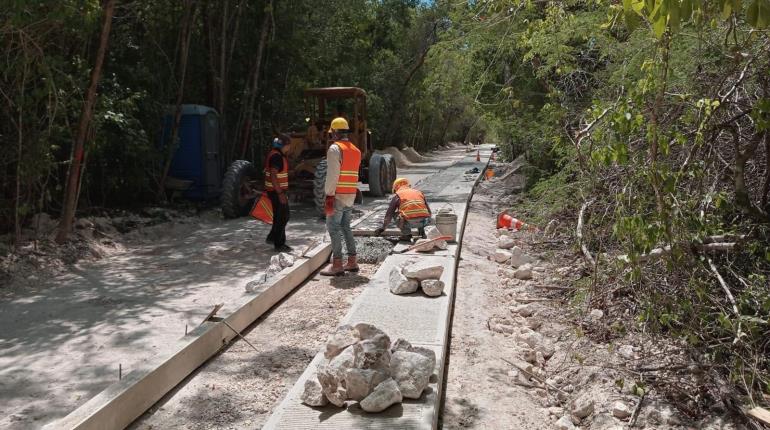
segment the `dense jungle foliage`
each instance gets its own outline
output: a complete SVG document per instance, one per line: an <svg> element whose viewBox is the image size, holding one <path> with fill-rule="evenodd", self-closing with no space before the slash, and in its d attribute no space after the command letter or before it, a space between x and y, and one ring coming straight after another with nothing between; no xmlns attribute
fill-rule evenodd
<svg viewBox="0 0 770 430"><path fill-rule="evenodd" d="M712 378L726 377L740 388L743 403L754 403L770 392L770 329L770 137L770 0L477 1L435 0L121 0L117 0L93 118L88 127L79 208L84 209L154 202L166 154L158 147L162 118L178 101L214 106L224 120L224 161L235 159L245 135L253 159L258 160L272 135L301 121L302 89L315 86L360 86L369 93L370 123L377 146L411 146L425 151L447 141L475 141L480 137L499 144L507 158L526 156L529 202L524 208L535 223L557 217L574 235L574 222L581 215L583 257L590 262L592 279L583 292L585 303L630 306L637 318L613 329L618 332L637 327L670 335L687 343ZM0 72L0 226L11 233L38 211L60 212L65 178L99 39L105 2L93 0L38 1L4 0L0 6L1 67ZM699 392L678 391L683 409L692 413L725 401L705 384Z"/></svg>

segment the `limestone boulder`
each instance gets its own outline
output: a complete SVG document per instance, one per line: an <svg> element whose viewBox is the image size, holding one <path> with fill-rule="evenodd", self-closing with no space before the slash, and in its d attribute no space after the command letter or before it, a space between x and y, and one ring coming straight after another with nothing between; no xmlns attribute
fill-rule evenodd
<svg viewBox="0 0 770 430"><path fill-rule="evenodd" d="M357 331L360 339L363 340L373 339L379 335L387 336L384 332L372 324L360 322L354 325L355 330ZM388 340L389 343L389 337Z"/></svg>
<svg viewBox="0 0 770 430"><path fill-rule="evenodd" d="M402 269L398 267L391 268L389 275L389 286L391 293L399 295L412 293L416 292L419 287L419 281L407 278L402 272Z"/></svg>
<svg viewBox="0 0 770 430"><path fill-rule="evenodd" d="M498 263L504 263L508 262L511 258L512 256L511 252L508 251L503 249L496 249L493 255L493 259Z"/></svg>
<svg viewBox="0 0 770 430"><path fill-rule="evenodd" d="M329 402L323 393L322 387L321 386L317 379L308 379L305 383L303 392L301 395L301 402L309 406L316 407L321 407L327 405Z"/></svg>
<svg viewBox="0 0 770 430"><path fill-rule="evenodd" d="M295 257L291 254L285 253L281 252L283 253L278 254L278 259L281 267L284 268L291 267L294 265L295 261Z"/></svg>
<svg viewBox="0 0 770 430"><path fill-rule="evenodd" d="M425 280L420 283L421 288L426 295L432 297L436 297L440 296L443 292L445 285L443 281L439 280Z"/></svg>
<svg viewBox="0 0 770 430"><path fill-rule="evenodd" d="M368 369L348 368L345 374L345 384L347 397L351 400L360 401L367 397L380 383L388 379L387 371Z"/></svg>
<svg viewBox="0 0 770 430"><path fill-rule="evenodd" d="M517 279L524 280L528 280L532 279L532 268L530 264L524 264L516 269L514 273L514 277Z"/></svg>
<svg viewBox="0 0 770 430"><path fill-rule="evenodd" d="M357 366L362 369L373 369L388 370L391 361L390 344L390 340L387 335L382 334L378 334L372 338L364 340L359 343L361 348L359 355L356 359Z"/></svg>
<svg viewBox="0 0 770 430"><path fill-rule="evenodd" d="M370 394L360 402L360 407L365 411L371 413L381 412L394 404L402 402L403 398L398 385L393 379L387 379L387 380L378 384Z"/></svg>
<svg viewBox="0 0 770 430"><path fill-rule="evenodd" d="M440 279L445 268L440 264L423 262L416 262L403 267L402 274L408 278L420 281L431 279Z"/></svg>
<svg viewBox="0 0 770 430"><path fill-rule="evenodd" d="M613 403L611 411L613 416L619 419L625 419L631 416L632 412L629 406L625 402L621 401L617 401Z"/></svg>
<svg viewBox="0 0 770 430"><path fill-rule="evenodd" d="M511 250L511 257L510 261L512 266L517 268L526 264L532 264L536 260L526 253L518 246L514 246Z"/></svg>
<svg viewBox="0 0 770 430"><path fill-rule="evenodd" d="M512 237L505 235L504 236L500 236L496 243L497 248L507 250L513 248L515 245L515 241Z"/></svg>
<svg viewBox="0 0 770 430"><path fill-rule="evenodd" d="M343 350L349 346L352 345L360 340L359 333L355 328L349 325L342 325L332 334L326 344L326 348L324 355L326 359L331 359L335 357Z"/></svg>
<svg viewBox="0 0 770 430"><path fill-rule="evenodd" d="M433 368L432 361L424 355L417 352L398 350L391 355L390 371L391 376L397 383L402 395L406 398L418 399L421 395L424 389L428 386L430 378L433 372Z"/></svg>

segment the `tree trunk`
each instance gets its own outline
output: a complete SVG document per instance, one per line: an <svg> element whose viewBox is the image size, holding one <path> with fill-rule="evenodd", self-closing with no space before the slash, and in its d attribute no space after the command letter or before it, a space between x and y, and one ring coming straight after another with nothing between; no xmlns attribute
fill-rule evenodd
<svg viewBox="0 0 770 430"><path fill-rule="evenodd" d="M189 0L185 2L185 13L182 25L180 38L179 79L177 95L175 105L175 112L174 119L171 131L171 139L168 145L168 150L157 193L159 199L165 200L165 185L173 158L175 152L177 147L178 132L182 114L182 106L186 76L186 72L189 55L189 48L193 24L197 12L195 0Z"/></svg>
<svg viewBox="0 0 770 430"><path fill-rule="evenodd" d="M100 79L105 55L107 50L116 0L106 0L103 7L104 13L98 50L90 78L90 84L86 94L86 99L82 109L70 164L64 196L64 204L56 238L57 243L63 243L67 238L71 229L77 206L77 197L86 138L91 121L96 100L98 83Z"/></svg>
<svg viewBox="0 0 770 430"><path fill-rule="evenodd" d="M269 0L265 7L265 13L262 24L262 29L250 80L247 85L247 90L244 99L244 104L241 112L240 129L240 140L241 145L240 152L240 158L244 158L246 154L251 138L251 122L259 86L259 81L262 62L265 49L271 27L273 8L273 1Z"/></svg>

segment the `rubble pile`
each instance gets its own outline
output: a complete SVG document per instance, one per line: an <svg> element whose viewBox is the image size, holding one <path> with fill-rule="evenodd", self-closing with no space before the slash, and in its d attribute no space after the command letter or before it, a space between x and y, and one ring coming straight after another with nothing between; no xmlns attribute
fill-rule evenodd
<svg viewBox="0 0 770 430"><path fill-rule="evenodd" d="M419 399L428 385L436 364L435 353L430 349L412 346L408 341L401 339L391 342L387 334L371 324L359 323L354 326L348 325L339 326L327 342L324 354L325 361L318 367L316 378L307 379L301 398L302 402L308 406L321 407L330 403L339 407L345 407L347 402L357 402L364 411L372 413L380 412L395 404L402 402L404 398L411 399Z"/></svg>
<svg viewBox="0 0 770 430"><path fill-rule="evenodd" d="M444 282L440 280L444 269L442 265L434 263L418 262L409 262L403 266L397 266L392 268L389 276L389 285L391 293L398 295L409 294L416 292L420 288L428 297L437 297L441 295L445 286Z"/></svg>

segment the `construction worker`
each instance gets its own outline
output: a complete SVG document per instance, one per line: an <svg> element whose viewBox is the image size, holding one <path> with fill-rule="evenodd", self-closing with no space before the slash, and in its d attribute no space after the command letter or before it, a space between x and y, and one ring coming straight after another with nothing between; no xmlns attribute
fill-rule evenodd
<svg viewBox="0 0 770 430"><path fill-rule="evenodd" d="M357 191L358 176L361 159L361 152L349 139L349 126L346 118L338 117L331 121L329 132L332 142L327 151L327 170L325 182L325 207L326 223L332 246L332 264L320 273L325 276L337 276L344 275L345 271L358 272L355 242L351 228L351 214ZM344 239L347 251L347 261L343 266L342 257L342 243Z"/></svg>
<svg viewBox="0 0 770 430"><path fill-rule="evenodd" d="M287 192L288 188L288 171L289 165L286 153L290 147L290 137L283 134L273 140L271 149L267 155L264 166L265 184L265 190L271 202L273 214L273 221L271 230L266 239L266 243L273 244L276 251L281 252L291 252L292 248L286 245L286 239L285 228L289 220L290 214Z"/></svg>
<svg viewBox="0 0 770 430"><path fill-rule="evenodd" d="M393 191L394 195L386 212L382 227L375 230L375 235L379 236L387 227L395 216L396 222L401 231L400 240L411 241L411 236L412 228L417 228L421 236L424 236L424 228L430 223L431 217L431 211L423 193L416 189L412 188L407 178L397 178L393 184Z"/></svg>

